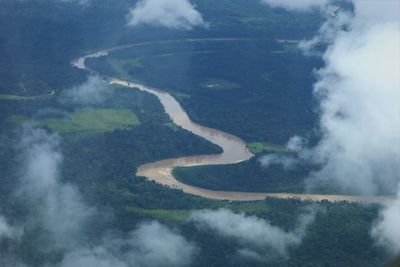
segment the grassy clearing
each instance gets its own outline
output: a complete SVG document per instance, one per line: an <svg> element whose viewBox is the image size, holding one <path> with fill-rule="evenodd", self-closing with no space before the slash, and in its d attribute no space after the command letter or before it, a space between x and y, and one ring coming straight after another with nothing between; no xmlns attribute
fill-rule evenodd
<svg viewBox="0 0 400 267"><path fill-rule="evenodd" d="M15 123L20 123L29 122L41 126L45 126L62 133L71 133L104 132L111 131L115 129L123 129L130 126L137 126L141 124L133 112L127 109L101 109L85 108L72 113L68 118L54 119L32 120L23 116L11 116L8 121Z"/></svg>
<svg viewBox="0 0 400 267"><path fill-rule="evenodd" d="M237 89L241 87L239 84L232 82L224 80L218 79L207 79L207 80L199 85L200 87L205 89L222 90L230 90Z"/></svg>
<svg viewBox="0 0 400 267"><path fill-rule="evenodd" d="M190 216L191 210L177 210L155 209L145 209L133 206L126 206L126 211L130 213L133 213L138 216L146 218L150 217L151 218L161 220L167 220L180 221L185 220Z"/></svg>
<svg viewBox="0 0 400 267"><path fill-rule="evenodd" d="M114 109L94 109L88 108L86 109L82 109L73 113L68 119L48 119L39 121L39 123L62 133L77 132L98 131L102 132L111 131L115 129L122 129L128 126L137 126L141 124L135 114L131 111L127 109L118 110Z"/></svg>
<svg viewBox="0 0 400 267"><path fill-rule="evenodd" d="M16 95L4 94L0 94L0 100L20 101L25 100L33 100L46 97L48 95L34 96L22 96Z"/></svg>
<svg viewBox="0 0 400 267"><path fill-rule="evenodd" d="M252 153L256 154L264 152L288 152L287 148L283 146L273 144L258 142L252 142L254 143L249 143L246 145L247 147Z"/></svg>

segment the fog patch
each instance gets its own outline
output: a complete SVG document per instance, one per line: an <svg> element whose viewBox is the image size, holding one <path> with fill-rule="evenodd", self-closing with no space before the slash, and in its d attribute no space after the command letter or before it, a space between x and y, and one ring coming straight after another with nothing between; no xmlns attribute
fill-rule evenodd
<svg viewBox="0 0 400 267"><path fill-rule="evenodd" d="M32 229L37 228L43 228L46 232L46 238L52 249L68 249L75 246L81 242L81 235L83 228L90 218L94 213L93 209L84 204L78 191L72 184L64 183L60 180L60 168L63 158L59 148L60 144L60 137L56 134L48 134L45 130L28 127L25 128L20 141L20 148L23 154L23 174L17 194L18 198L23 200L29 206L31 211L27 227Z"/></svg>
<svg viewBox="0 0 400 267"><path fill-rule="evenodd" d="M110 96L112 92L106 80L100 78L100 77L95 75L91 75L83 84L79 85L67 90L63 91L61 95L62 99L60 100L63 102L76 104L80 105L84 105L99 104L104 102Z"/></svg>
<svg viewBox="0 0 400 267"><path fill-rule="evenodd" d="M9 224L9 223L4 216L0 214L0 242L4 239L15 239L13 240L19 239L23 232L23 229L19 228L20 227L15 227Z"/></svg>
<svg viewBox="0 0 400 267"><path fill-rule="evenodd" d="M148 25L153 26L159 26L174 29L178 29L189 30L196 26L204 26L205 23L200 13L196 10L194 5L188 0L140 0L133 9L131 9L127 17L128 22L128 26Z"/></svg>
<svg viewBox="0 0 400 267"><path fill-rule="evenodd" d="M118 267L139 266L143 267L168 266L185 266L190 264L192 257L196 250L195 246L179 235L160 223L155 221L141 224L136 230L129 233L128 238L104 238L102 244L91 249L85 248L81 250L74 251L66 255L63 260L59 265L61 267L72 267L76 266L95 267L103 266L106 267L111 266Z"/></svg>
<svg viewBox="0 0 400 267"><path fill-rule="evenodd" d="M299 164L299 160L295 157L291 155L283 154L269 154L260 158L259 161L263 167L267 168L271 166L272 165L280 165L286 170L290 170L292 169Z"/></svg>
<svg viewBox="0 0 400 267"><path fill-rule="evenodd" d="M267 168L273 165L280 165L286 170L290 170L296 167L303 162L301 158L298 154L303 152L304 148L306 144L306 140L299 136L295 136L290 139L286 145L287 152L283 152L271 153L266 155L259 158L259 161L263 167Z"/></svg>
<svg viewBox="0 0 400 267"><path fill-rule="evenodd" d="M299 245L305 235L307 227L314 222L316 211L314 207L308 210L305 214L301 215L298 219L297 225L294 230L290 231L285 230L273 225L269 222L255 216L248 216L242 213L238 214L226 209L197 211L191 214L189 221L193 222L200 228L209 229L224 237L232 238L239 242L242 247L238 250L238 254L245 257L261 260L267 260L275 255L282 257L287 257L289 248Z"/></svg>
<svg viewBox="0 0 400 267"><path fill-rule="evenodd" d="M381 212L379 218L376 222L372 230L371 234L377 241L381 245L387 248L394 254L400 253L400 187L397 195L397 199L395 201L386 204L384 209Z"/></svg>

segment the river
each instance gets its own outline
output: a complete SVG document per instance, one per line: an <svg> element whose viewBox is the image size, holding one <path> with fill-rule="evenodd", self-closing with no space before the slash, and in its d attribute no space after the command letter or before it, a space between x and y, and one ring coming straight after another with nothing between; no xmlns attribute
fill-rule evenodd
<svg viewBox="0 0 400 267"><path fill-rule="evenodd" d="M388 201L392 197L382 196L363 196L341 195L313 194L271 193L267 192L263 193L223 191L211 190L189 185L182 183L175 179L172 173L173 168L178 166L185 167L205 165L210 165L233 164L248 160L254 156L246 147L246 143L238 137L225 132L200 125L192 121L186 112L175 98L163 90L140 83L122 80L114 77L106 77L87 67L85 63L85 59L107 56L110 52L123 49L148 45L153 44L192 42L219 42L246 41L250 39L223 38L217 38L213 39L199 39L169 40L165 41L137 43L106 49L89 54L72 61L73 65L78 68L103 77L111 84L115 84L134 89L143 91L154 95L158 98L165 110L175 124L215 144L222 148L223 152L219 154L199 155L177 158L167 159L155 162L144 164L138 167L137 175L145 177L160 184L182 190L190 194L212 199L240 201L262 200L268 197L288 199L293 198L304 200L321 201L321 200L378 203L382 203Z"/></svg>

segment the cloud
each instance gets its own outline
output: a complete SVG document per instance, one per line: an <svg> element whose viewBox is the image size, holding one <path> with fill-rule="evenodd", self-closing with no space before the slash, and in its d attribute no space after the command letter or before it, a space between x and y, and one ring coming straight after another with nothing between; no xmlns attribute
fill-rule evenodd
<svg viewBox="0 0 400 267"><path fill-rule="evenodd" d="M311 9L318 8L322 7L326 5L331 1L329 0L261 0L261 2L271 6L271 7L282 8L292 11L310 11Z"/></svg>
<svg viewBox="0 0 400 267"><path fill-rule="evenodd" d="M98 239L94 240L88 237L88 231L98 217L108 216L107 212L100 213L92 207L86 204L77 188L70 184L62 181L60 174L63 157L60 147L61 139L58 134L50 134L45 130L26 126L22 132L19 147L22 165L20 184L15 196L19 202L23 203L29 213L21 226L16 227L10 226L4 217L0 215L0 241L4 238L13 239L18 247L18 240L24 234L28 236L39 236L33 241L37 250L46 253L57 253L59 261L55 262L50 260L43 266L76 267L98 267L105 266L125 267L137 266L141 267L170 266L185 266L191 263L192 258L197 250L195 245L188 241L177 232L155 221L140 224L136 229L126 234L121 233L115 234L99 233ZM1 254L0 264L7 266L25 266L19 260L18 255L12 251Z"/></svg>
<svg viewBox="0 0 400 267"><path fill-rule="evenodd" d="M0 214L0 241L3 239L17 239L21 236L23 232L21 228L11 226L7 221L5 217Z"/></svg>
<svg viewBox="0 0 400 267"><path fill-rule="evenodd" d="M322 56L322 53L316 49L318 45L323 44L328 45L333 43L340 32L344 30L352 21L353 17L350 11L344 10L338 7L334 6L326 6L325 8L321 9L321 13L326 17L326 20L320 28L318 32L314 37L309 40L303 40L299 43L299 47L305 55L311 55Z"/></svg>
<svg viewBox="0 0 400 267"><path fill-rule="evenodd" d="M377 240L379 244L388 248L392 253L396 254L400 253L400 188L396 200L390 203L386 204L385 209L381 212L380 216L372 230L372 236Z"/></svg>
<svg viewBox="0 0 400 267"><path fill-rule="evenodd" d="M156 222L152 222L149 224L142 224L136 231L132 233L131 238L139 245L136 245L136 251L133 256L139 264L141 266L180 266L189 265L191 258L195 251L195 247L181 236L173 232L166 227Z"/></svg>
<svg viewBox="0 0 400 267"><path fill-rule="evenodd" d="M62 267L73 267L77 266L94 267L109 266L118 267L139 266L143 267L162 266L187 266L191 261L192 257L196 250L195 246L178 234L172 231L165 226L155 221L141 224L137 229L129 234L127 238L104 238L102 245L91 249L85 248L81 250L74 251L66 255L59 266Z"/></svg>
<svg viewBox="0 0 400 267"><path fill-rule="evenodd" d="M353 0L354 12L343 10L326 1L282 1L266 0L262 2L293 10L299 9L307 11L312 6L320 5L322 13L327 19L313 39L301 42L300 46L306 54L315 54L315 48L321 44L328 45L322 56L326 66L316 72L318 80L314 87L314 94L319 103L321 140L313 147L299 146L298 152L299 161L305 161L322 167L314 172L307 183L311 188L322 180L331 184L337 185L348 192L369 195L383 192L396 194L393 190L400 187L400 1L394 0L381 1L377 0ZM400 191L395 201L385 206L372 231L373 236L379 244L384 245L394 252L400 253ZM281 164L287 167L297 164L294 159L277 155L269 155L260 161L265 164Z"/></svg>
<svg viewBox="0 0 400 267"><path fill-rule="evenodd" d="M196 26L204 26L205 24L201 15L189 1L190 0L140 0L133 9L131 9L127 17L129 26L147 25L164 27L172 29L180 29L189 30Z"/></svg>
<svg viewBox="0 0 400 267"><path fill-rule="evenodd" d="M315 88L321 102L321 128L324 133L323 139L315 149L317 160L325 163L324 168L316 176L334 179L346 188L353 188L362 193L368 194L375 193L376 185L393 187L393 182L399 181L400 165L400 138L398 134L400 130L399 110L400 104L400 80L398 76L400 72L399 54L400 40L398 25L380 25L372 28L362 35L343 35L331 48L325 56L328 65L320 72L320 79Z"/></svg>
<svg viewBox="0 0 400 267"><path fill-rule="evenodd" d="M320 128L323 134L320 143L312 149L313 160L324 165L322 170L314 174L314 178L318 179L323 178L336 182L345 189L349 189L361 194L371 194L376 193L378 189L387 189L396 188L396 184L400 181L400 110L400 24L389 22L371 24L366 28L358 26L359 21L356 14L355 21L350 31L341 31L324 56L326 66L318 72L319 79L315 86L315 93L320 103ZM378 11L380 6L375 6Z"/></svg>
<svg viewBox="0 0 400 267"><path fill-rule="evenodd" d="M282 165L285 170L289 170L293 168L299 163L298 159L293 156L284 154L269 154L260 158L260 162L263 167L267 168L272 165L278 165L276 164Z"/></svg>
<svg viewBox="0 0 400 267"><path fill-rule="evenodd" d="M292 153L273 153L260 157L259 161L263 167L267 168L272 165L282 165L285 170L289 170L297 166L301 162L298 156L296 156L297 153L301 153L305 146L305 140L299 136L295 136L290 139L286 145L286 149Z"/></svg>
<svg viewBox="0 0 400 267"><path fill-rule="evenodd" d="M104 102L111 94L111 90L109 87L107 82L98 76L92 76L94 75L88 77L87 81L82 84L82 85L74 87L68 90L63 91L62 96L62 101L77 104L83 105L98 104Z"/></svg>
<svg viewBox="0 0 400 267"><path fill-rule="evenodd" d="M321 42L329 46L323 54L325 66L316 72L318 80L314 87L314 93L319 103L321 140L314 147L305 147L299 152L300 158L322 167L314 173L308 182L311 187L317 182L323 180L331 184L339 185L344 190L366 195L384 192L393 192L400 184L400 37L400 2L396 0L378 1L353 0L354 12L349 12L330 6L324 8L327 21L312 40L304 42L300 45L308 52ZM399 218L400 204L399 195L398 199L384 207L372 233L379 243L387 245L395 252L400 252Z"/></svg>
<svg viewBox="0 0 400 267"><path fill-rule="evenodd" d="M237 240L243 247L238 250L239 255L256 259L264 259L268 258L267 254L274 255L286 256L289 248L300 244L305 234L306 228L314 221L315 215L315 210L311 209L299 218L297 226L293 231L286 231L276 226L272 225L268 222L255 216L247 216L244 214L238 214L226 209L220 209L218 210L206 210L194 212L190 217L190 221L194 222L200 227L213 230L219 235Z"/></svg>
<svg viewBox="0 0 400 267"><path fill-rule="evenodd" d="M25 202L31 209L30 219L26 228L44 228L46 232L46 238L52 249L68 249L75 246L82 241L81 236L83 228L87 222L94 213L93 209L84 204L78 191L74 186L60 181L60 166L62 163L62 155L59 148L60 142L60 137L55 134L48 134L45 130L28 127L25 128L20 141L20 148L23 154L24 161L23 174L17 196Z"/></svg>

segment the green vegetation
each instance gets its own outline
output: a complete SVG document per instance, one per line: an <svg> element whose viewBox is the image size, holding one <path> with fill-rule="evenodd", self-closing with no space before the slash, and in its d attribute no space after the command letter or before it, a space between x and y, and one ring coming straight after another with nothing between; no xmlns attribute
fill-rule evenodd
<svg viewBox="0 0 400 267"><path fill-rule="evenodd" d="M237 89L241 87L239 84L232 82L220 79L207 79L207 80L199 85L200 87L205 89L222 90L230 90Z"/></svg>
<svg viewBox="0 0 400 267"><path fill-rule="evenodd" d="M0 94L0 99L5 100L32 100L36 98L37 97L31 97L15 95L4 94Z"/></svg>
<svg viewBox="0 0 400 267"><path fill-rule="evenodd" d="M126 67L141 68L144 66L142 64L139 59L140 58L124 59L107 58L108 63L109 63L120 77L124 79L130 79L134 78L125 70Z"/></svg>
<svg viewBox="0 0 400 267"><path fill-rule="evenodd" d="M70 61L86 52L128 43L178 39L239 37L249 39L242 42L219 43L151 45L113 53L109 57L90 60L93 68L105 75L109 74L138 79L160 88L169 89L196 122L235 134L250 142L265 144L284 144L294 134L302 134L313 127L314 119L312 103L312 69L319 68L321 63L317 58L306 58L297 53L289 53L293 46L276 42L277 39L307 39L315 33L323 19L318 12L293 14L280 9L272 9L260 4L260 0L196 0L196 7L209 24L208 28L195 28L191 31L170 31L163 28L139 27L132 29L126 26L126 13L132 6L132 1L97 0L86 9L69 1L26 1L2 0L0 11L0 41L1 45L0 78L1 108L0 117L0 209L11 225L25 225L27 216L34 207L21 207L12 194L20 181L16 171L21 157L14 123L32 122L70 135L84 135L88 132L93 133L90 138L62 139L61 146L63 160L61 173L62 181L74 185L81 193L83 200L98 211L98 220L90 225L91 230L82 237L89 244L98 245L99 233L112 232L127 234L146 218L157 219L177 230L199 248L192 267L219 266L381 266L387 255L371 240L370 229L380 210L375 205L319 202L321 209L300 246L289 249L287 258L276 261L260 262L238 257L238 251L243 245L209 231L204 231L184 220L192 210L224 208L255 215L287 230L293 229L297 216L311 203L294 200L269 200L253 202L214 201L188 195L179 190L168 188L134 175L136 167L144 163L172 157L219 152L218 148L188 132L174 126L155 97L132 90L117 90L109 100L93 109L73 111L78 107L57 102L54 97L39 97L27 104L23 96L46 96L51 89L59 91L85 82L88 73L71 67ZM255 158L250 161L228 166L208 166L186 170L183 176L202 186L236 190L263 191L267 190L299 192L303 191L303 171L288 173L274 165L263 169ZM28 228L16 245L6 237L1 244L0 263L9 252L15 253L15 259L27 266L56 266L63 255L57 251L44 249L40 242L46 237L45 228ZM207 90L200 87L210 76L242 86L233 90ZM68 115L44 117L39 112L51 108L59 110Z"/></svg>
<svg viewBox="0 0 400 267"><path fill-rule="evenodd" d="M35 120L30 120L29 118L22 116L14 115L9 118L9 122L19 123L28 122L42 126L46 126L61 133L71 133L94 132L103 132L112 131L116 129L125 129L130 126L137 126L141 124L134 113L128 109L103 109L85 108L74 112L68 118L64 118Z"/></svg>
<svg viewBox="0 0 400 267"><path fill-rule="evenodd" d="M125 209L126 212L134 214L141 217L149 217L154 219L163 220L183 221L187 219L192 212L196 211L196 209L183 209L177 210L169 209L150 209L142 208L135 206L127 206ZM216 201L210 201L208 205L204 207L211 209L226 208L238 213L243 213L255 215L259 214L263 214L268 211L269 205L264 201L242 202ZM125 197L126 193L121 191L121 197Z"/></svg>
<svg viewBox="0 0 400 267"><path fill-rule="evenodd" d="M286 147L278 145L266 143L258 142L252 142L254 143L249 143L246 145L247 147L252 153L256 154L264 152L286 152L288 151Z"/></svg>
<svg viewBox="0 0 400 267"><path fill-rule="evenodd" d="M191 96L188 94L181 93L179 92L174 92L176 91L170 93L175 97L173 98L175 98L179 100L186 98L190 98Z"/></svg>
<svg viewBox="0 0 400 267"><path fill-rule="evenodd" d="M173 173L177 180L187 184L215 190L239 191L256 192L276 192L305 193L305 178L311 170L311 166L300 164L295 168L287 170L282 166L278 164L272 164L265 168L260 162L260 157L257 156L247 161L236 164L224 165L217 165L186 167L180 167L174 168ZM327 193L338 192L338 188L330 187L324 188L323 192ZM319 187L312 190L313 193L321 193L323 189Z"/></svg>
<svg viewBox="0 0 400 267"><path fill-rule="evenodd" d="M39 125L45 125L62 133L73 132L77 132L98 131L103 132L108 131L112 131L116 129L123 129L129 126L137 126L141 124L135 114L131 111L127 109L123 109L119 110L115 109L98 109L86 108L74 112L68 119L48 119L39 121Z"/></svg>
<svg viewBox="0 0 400 267"><path fill-rule="evenodd" d="M167 122L169 123L165 123L164 125L170 128L175 131L177 131L181 128L179 126L172 122Z"/></svg>
<svg viewBox="0 0 400 267"><path fill-rule="evenodd" d="M262 35L265 39L256 38L225 42L172 42L165 44L156 43L138 47L112 52L108 57L89 59L87 63L90 67L108 75L119 75L109 63L109 57L116 61L123 61L129 58L139 58L143 68L139 69L128 64L123 65L123 70L132 77L154 87L160 88L172 93L178 100L195 122L234 134L249 142L284 144L295 134L303 135L310 131L317 121L313 108L312 85L315 78L312 73L313 69L319 66L320 62L318 58L306 57L299 53L271 53L271 51L279 51L287 49L287 44L270 37ZM151 57L164 53L173 53L168 57ZM215 53L198 53L202 51L215 51Z"/></svg>
<svg viewBox="0 0 400 267"><path fill-rule="evenodd" d="M31 122L29 118L25 116L21 115L12 115L8 117L7 121L11 123L18 124L26 123L27 122Z"/></svg>
<svg viewBox="0 0 400 267"><path fill-rule="evenodd" d="M191 212L191 210L176 210L154 209L145 209L137 207L132 206L128 206L127 205L126 210L128 213L132 213L136 216L138 216L146 218L150 217L151 218L161 220L165 220L182 221L188 218Z"/></svg>
<svg viewBox="0 0 400 267"><path fill-rule="evenodd" d="M106 190L121 197L121 198L132 199L136 198L138 196L127 189L119 186L114 182L110 181L105 184L104 190Z"/></svg>
<svg viewBox="0 0 400 267"><path fill-rule="evenodd" d="M27 96L8 94L0 94L0 100L20 101L27 100L42 100L50 97L54 95L55 93L55 91L54 90L49 93L41 95L31 96Z"/></svg>

